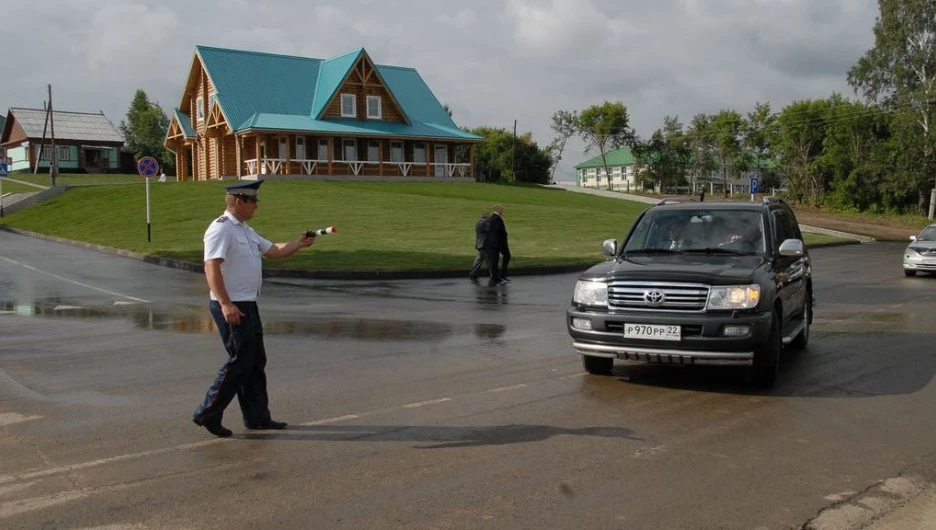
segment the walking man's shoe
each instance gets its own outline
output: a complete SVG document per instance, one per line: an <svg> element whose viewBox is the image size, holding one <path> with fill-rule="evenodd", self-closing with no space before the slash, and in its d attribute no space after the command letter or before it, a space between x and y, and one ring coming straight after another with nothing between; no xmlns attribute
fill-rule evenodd
<svg viewBox="0 0 936 530"><path fill-rule="evenodd" d="M216 436L222 438L231 437L233 433L232 431L222 426L220 422L216 423L210 423L200 424L195 420L193 418L193 422L197 425L204 427L207 431Z"/></svg>

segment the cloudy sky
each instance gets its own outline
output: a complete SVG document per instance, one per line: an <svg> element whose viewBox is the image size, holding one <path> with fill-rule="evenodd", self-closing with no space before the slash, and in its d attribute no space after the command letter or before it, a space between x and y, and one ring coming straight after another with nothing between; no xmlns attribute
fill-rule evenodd
<svg viewBox="0 0 936 530"><path fill-rule="evenodd" d="M770 102L775 110L797 99L826 97L834 90L853 97L844 77L848 69L873 43L872 29L877 13L877 0L270 0L263 3L244 0L37 0L5 3L2 9L4 52L0 57L0 107L21 106L41 107L50 82L56 109L103 112L117 125L124 116L135 89L141 88L168 110L178 105L195 44L326 58L363 45L377 63L416 67L440 100L451 105L458 125L512 128L516 118L519 132L531 131L541 147L551 141L550 116L558 109L581 109L607 99L625 103L638 134L650 135L667 114L678 114L685 123L696 113L732 108L746 113L757 102ZM556 178L572 178L570 166L584 158L580 142L571 142Z"/></svg>

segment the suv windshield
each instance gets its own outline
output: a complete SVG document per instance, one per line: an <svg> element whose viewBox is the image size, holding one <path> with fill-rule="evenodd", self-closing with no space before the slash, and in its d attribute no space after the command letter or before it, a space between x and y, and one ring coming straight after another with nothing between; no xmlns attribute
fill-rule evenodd
<svg viewBox="0 0 936 530"><path fill-rule="evenodd" d="M623 253L679 252L683 253L696 252L701 253L706 252L753 255L765 253L763 220L761 212L730 209L700 209L661 210L648 212L641 218L632 235L623 249Z"/></svg>

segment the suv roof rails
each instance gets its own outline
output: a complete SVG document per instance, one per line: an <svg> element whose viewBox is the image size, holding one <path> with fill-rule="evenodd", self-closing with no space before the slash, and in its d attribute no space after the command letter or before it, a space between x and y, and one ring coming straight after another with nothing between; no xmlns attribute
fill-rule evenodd
<svg viewBox="0 0 936 530"><path fill-rule="evenodd" d="M762 200L763 204L766 204L777 203L786 205L787 204L785 200L779 197L773 196L764 196Z"/></svg>

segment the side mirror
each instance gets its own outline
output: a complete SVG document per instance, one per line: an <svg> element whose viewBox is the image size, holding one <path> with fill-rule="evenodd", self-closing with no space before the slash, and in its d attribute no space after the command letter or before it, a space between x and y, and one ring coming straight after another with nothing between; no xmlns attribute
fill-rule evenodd
<svg viewBox="0 0 936 530"><path fill-rule="evenodd" d="M804 245L801 239L787 239L780 245L779 252L781 256L792 256L796 257L804 255Z"/></svg>
<svg viewBox="0 0 936 530"><path fill-rule="evenodd" d="M605 255L612 256L616 255L617 251L617 244L616 239L608 239L603 242L602 247L602 251Z"/></svg>
<svg viewBox="0 0 936 530"><path fill-rule="evenodd" d="M916 241L917 237L915 235L911 235L910 237L909 235L909 240L912 241Z"/></svg>

